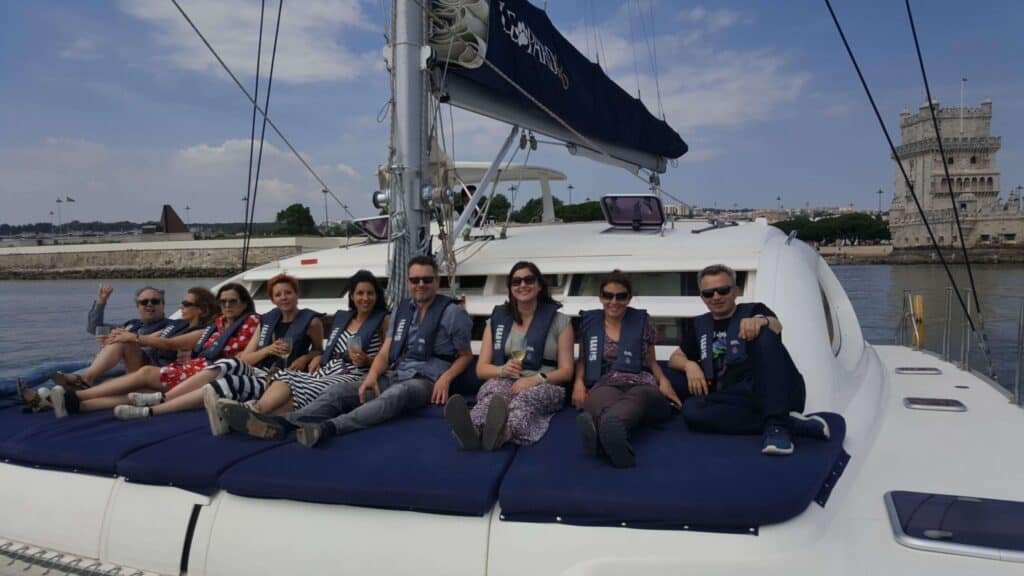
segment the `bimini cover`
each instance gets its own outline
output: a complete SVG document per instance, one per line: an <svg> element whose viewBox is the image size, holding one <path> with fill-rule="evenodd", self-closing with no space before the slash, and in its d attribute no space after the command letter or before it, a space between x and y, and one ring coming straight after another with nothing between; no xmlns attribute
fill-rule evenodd
<svg viewBox="0 0 1024 576"><path fill-rule="evenodd" d="M600 459L583 454L575 423L576 411L564 411L553 418L548 432L536 445L519 450L502 483L499 498L504 521L557 522L568 524L747 533L757 533L759 526L781 522L801 514L813 501L823 505L849 459L842 447L846 422L837 414L821 413L828 422L833 437L827 441L796 438L796 453L783 458L761 455L761 436L701 434L688 431L682 418L677 416L662 429L641 429L633 437L638 463L633 469L615 469Z"/></svg>
<svg viewBox="0 0 1024 576"><path fill-rule="evenodd" d="M441 88L451 103L500 120L532 129L592 150L595 143L619 159L660 172L664 172L664 159L681 157L687 150L687 145L668 124L652 115L642 101L630 95L607 76L600 66L589 61L554 27L544 11L523 0L434 0L433 32L429 41L439 61L438 68L444 71L445 83ZM641 161L627 153L634 152L661 160L654 163ZM569 132L548 110L573 129ZM628 152L622 156L614 151ZM585 137L581 140L573 131Z"/></svg>

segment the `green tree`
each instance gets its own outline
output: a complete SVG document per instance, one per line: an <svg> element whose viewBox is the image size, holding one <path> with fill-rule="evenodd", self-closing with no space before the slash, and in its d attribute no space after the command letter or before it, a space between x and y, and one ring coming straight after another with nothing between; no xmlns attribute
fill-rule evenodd
<svg viewBox="0 0 1024 576"><path fill-rule="evenodd" d="M494 221L503 223L506 219L511 208L511 204L508 198L504 195L500 193L496 193L491 202L488 215L488 219L493 219Z"/></svg>
<svg viewBox="0 0 1024 576"><path fill-rule="evenodd" d="M513 221L520 223L540 222L543 211L542 199L539 197L530 200L519 210L513 212L511 217ZM556 216L563 205L562 201L553 197L553 202Z"/></svg>
<svg viewBox="0 0 1024 576"><path fill-rule="evenodd" d="M604 214L598 201L589 201L577 204L572 204L556 207L556 216L560 219L565 222L599 221L604 220Z"/></svg>
<svg viewBox="0 0 1024 576"><path fill-rule="evenodd" d="M787 233L796 230L799 238L806 241L829 243L839 240L854 241L877 241L890 239L890 231L886 222L878 216L865 213L854 213L836 216L813 221L803 216L789 220L776 223L775 226Z"/></svg>
<svg viewBox="0 0 1024 576"><path fill-rule="evenodd" d="M277 213L276 222L279 232L286 235L318 235L317 228L309 208L301 204L296 203L289 206L285 209Z"/></svg>

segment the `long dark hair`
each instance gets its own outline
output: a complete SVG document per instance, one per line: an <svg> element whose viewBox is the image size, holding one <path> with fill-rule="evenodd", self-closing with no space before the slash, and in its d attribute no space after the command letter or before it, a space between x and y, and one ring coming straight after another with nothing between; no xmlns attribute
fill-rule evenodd
<svg viewBox="0 0 1024 576"><path fill-rule="evenodd" d="M224 291L232 290L238 293L240 299L245 305L245 309L239 316L240 318L255 313L255 308L253 300L248 290L241 284L232 282L221 286L218 290L216 294L217 299L219 300Z"/></svg>
<svg viewBox="0 0 1024 576"><path fill-rule="evenodd" d="M369 283L373 286L376 296L376 300L374 306L374 310L383 310L387 312L386 296L377 279L369 270L359 270L350 277L348 284L348 304L349 310L356 311L356 306L354 300L354 291L359 283Z"/></svg>
<svg viewBox="0 0 1024 576"><path fill-rule="evenodd" d="M195 303L199 311L198 325L206 325L210 324L219 311L215 295L208 289L201 286L197 286L188 289L187 293L195 297Z"/></svg>
<svg viewBox="0 0 1024 576"><path fill-rule="evenodd" d="M537 298L538 304L543 303L557 303L550 294L550 288L547 280L541 273L538 268L533 262L527 261L520 261L514 264L507 276L506 282L508 294L508 299L505 305L507 313L512 316L515 323L522 323L522 317L519 311L515 300L512 294L512 279L514 274L518 271L525 268L529 270L537 279L539 290Z"/></svg>

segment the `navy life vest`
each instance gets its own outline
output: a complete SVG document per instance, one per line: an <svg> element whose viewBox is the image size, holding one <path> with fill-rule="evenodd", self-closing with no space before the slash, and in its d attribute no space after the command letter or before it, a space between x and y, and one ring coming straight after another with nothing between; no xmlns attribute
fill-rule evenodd
<svg viewBox="0 0 1024 576"><path fill-rule="evenodd" d="M181 319L168 321L158 335L161 338L169 339L195 330L205 328L205 326L199 326L191 327L188 321ZM177 350L165 350L153 349L153 356L158 360L161 365L165 365L174 361L177 356Z"/></svg>
<svg viewBox="0 0 1024 576"><path fill-rule="evenodd" d="M538 371L545 362L543 357L548 332L558 310L560 304L552 302L543 302L538 304L534 315L526 334L526 354L522 362L523 370ZM506 304L494 307L491 317L490 325L493 338L492 363L500 366L506 363L505 345L514 322Z"/></svg>
<svg viewBox="0 0 1024 576"><path fill-rule="evenodd" d="M163 318L159 320L145 325L140 319L134 319L130 320L123 325L124 330L142 335L150 335L164 330L173 321L167 318Z"/></svg>
<svg viewBox="0 0 1024 576"><path fill-rule="evenodd" d="M415 341L409 342L409 329L418 314L418 309L410 297L404 300L396 308L395 316L392 320L395 324L389 355L389 366L396 366L399 360L404 357L419 361L426 361L435 356L433 352L435 340L442 316L449 305L453 304L453 300L443 295L436 295L424 317L419 323ZM446 361L453 361L455 357L440 357Z"/></svg>
<svg viewBox="0 0 1024 576"><path fill-rule="evenodd" d="M627 307L621 325L618 356L611 369L624 372L637 373L650 369L643 363L643 335L646 328L648 315L646 310ZM584 357L584 382L588 388L592 387L603 374L603 358L605 342L604 310L581 311L581 353Z"/></svg>
<svg viewBox="0 0 1024 576"><path fill-rule="evenodd" d="M228 326L220 334L215 342L207 348L203 347L216 331L216 322L206 328L193 350L192 357L195 358L201 356L212 362L219 359L229 339L234 335L250 316L257 316L254 314L248 314L238 318Z"/></svg>
<svg viewBox="0 0 1024 576"><path fill-rule="evenodd" d="M356 315L356 310L338 310L335 314L331 332L319 365L323 366L335 358L340 338ZM387 311L382 309L372 310L369 316L359 328L355 335L359 337L365 349L367 348L374 334L378 332L384 319L387 315ZM347 363L351 363L347 349L341 356Z"/></svg>
<svg viewBox="0 0 1024 576"><path fill-rule="evenodd" d="M739 337L739 327L742 320L753 316L754 303L743 303L737 305L736 309L729 321L726 333L726 350L724 361L726 368L742 365L748 359L746 342ZM716 380L713 357L711 347L715 337L714 319L709 312L694 318L693 324L698 341L700 353L699 363L707 380L711 382Z"/></svg>
<svg viewBox="0 0 1024 576"><path fill-rule="evenodd" d="M282 337L289 339L292 343L292 349L290 354L284 362L285 366L289 366L298 358L304 355L310 350L311 340L307 334L308 328L312 320L319 315L314 311L309 309L300 309ZM282 319L282 312L276 308L260 316L261 324L258 336L258 348L269 346L275 339L275 330ZM266 357L261 363L261 366L268 367L276 363L281 363L281 358L274 356Z"/></svg>

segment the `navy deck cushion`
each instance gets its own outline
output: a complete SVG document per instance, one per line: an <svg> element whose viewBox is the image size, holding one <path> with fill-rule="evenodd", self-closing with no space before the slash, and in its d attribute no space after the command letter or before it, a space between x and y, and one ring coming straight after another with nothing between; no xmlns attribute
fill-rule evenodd
<svg viewBox="0 0 1024 576"><path fill-rule="evenodd" d="M780 522L800 514L826 486L834 483L833 470L846 464L842 443L845 433L845 421L836 414L822 414L829 423L832 439L824 441L797 438L795 454L785 457L771 457L760 454L761 437L689 433L682 418L678 416L661 430L639 429L632 440L638 456L636 469L616 469L599 459L584 454L574 421L577 412L567 409L553 418L549 432L536 445L519 450L502 483L499 496L504 520L518 521L555 522L584 525L604 525L675 529L683 528L733 532L755 532L758 526Z"/></svg>
<svg viewBox="0 0 1024 576"><path fill-rule="evenodd" d="M207 425L200 429L185 433L151 445L126 456L117 463L116 472L131 482L158 485L168 485L208 495L218 491L218 481L221 473L234 464L248 457L281 445L282 441L268 441L237 434L215 437L211 435Z"/></svg>
<svg viewBox="0 0 1024 576"><path fill-rule="evenodd" d="M408 416L365 430L324 440L314 449L291 443L250 457L233 466L222 475L220 483L222 488L236 495L264 498L283 498L303 501L449 514L481 516L489 512L496 500L499 483L512 458L514 448L509 447L493 452L467 452L459 450L444 420L432 417Z"/></svg>
<svg viewBox="0 0 1024 576"><path fill-rule="evenodd" d="M180 434L208 426L205 412L192 411L127 422L116 420L110 410L70 416L59 420L47 413L48 421L25 429L0 443L0 457L16 463L65 470L104 474L115 474L118 460L139 449Z"/></svg>
<svg viewBox="0 0 1024 576"><path fill-rule="evenodd" d="M41 412L37 413L23 412L21 405L17 406L0 409L0 442L36 426L54 423L55 419L52 411Z"/></svg>

